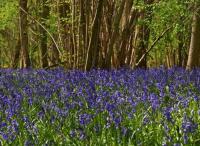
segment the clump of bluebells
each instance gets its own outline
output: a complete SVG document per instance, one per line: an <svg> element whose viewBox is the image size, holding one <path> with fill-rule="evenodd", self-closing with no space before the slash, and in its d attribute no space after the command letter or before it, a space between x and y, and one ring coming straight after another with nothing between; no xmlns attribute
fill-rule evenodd
<svg viewBox="0 0 200 146"><path fill-rule="evenodd" d="M129 69L124 69L107 71L103 70L93 70L89 72L84 72L76 70L69 71L60 68L49 70L22 70L0 69L0 145L105 145L109 146L124 145L139 145L143 146L154 145L161 145L165 146L172 145L200 145L200 70L187 71L181 68L175 68L169 69L161 68L144 70L140 69L133 70Z"/></svg>

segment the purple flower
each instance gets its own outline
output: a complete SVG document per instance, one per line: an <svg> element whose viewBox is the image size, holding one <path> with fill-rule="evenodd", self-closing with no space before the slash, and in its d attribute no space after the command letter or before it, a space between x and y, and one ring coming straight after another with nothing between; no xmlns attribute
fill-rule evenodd
<svg viewBox="0 0 200 146"><path fill-rule="evenodd" d="M4 140L8 140L9 138L8 134L1 132L0 133L1 135Z"/></svg>
<svg viewBox="0 0 200 146"><path fill-rule="evenodd" d="M143 119L143 123L144 125L148 124L150 120L149 119L146 114Z"/></svg>
<svg viewBox="0 0 200 146"><path fill-rule="evenodd" d="M31 98L28 99L28 103L31 107L33 103L33 99Z"/></svg>
<svg viewBox="0 0 200 146"><path fill-rule="evenodd" d="M71 130L69 134L70 136L70 137L74 138L76 135L76 131L75 130Z"/></svg>
<svg viewBox="0 0 200 146"><path fill-rule="evenodd" d="M183 132L188 133L192 133L196 131L198 127L198 124L194 123L193 121L187 120L188 121L183 121L182 126Z"/></svg>
<svg viewBox="0 0 200 146"><path fill-rule="evenodd" d="M184 144L187 144L188 142L188 137L185 133L183 137Z"/></svg>
<svg viewBox="0 0 200 146"><path fill-rule="evenodd" d="M3 122L1 123L0 124L0 129L7 126L7 123Z"/></svg>
<svg viewBox="0 0 200 146"><path fill-rule="evenodd" d="M18 133L19 131L19 125L17 121L15 120L12 121L13 130Z"/></svg>
<svg viewBox="0 0 200 146"><path fill-rule="evenodd" d="M126 127L122 127L121 131L123 136L126 136L128 132L128 129Z"/></svg>
<svg viewBox="0 0 200 146"><path fill-rule="evenodd" d="M79 115L79 123L82 125L86 125L90 123L92 116L89 114L85 114L87 113Z"/></svg>
<svg viewBox="0 0 200 146"><path fill-rule="evenodd" d="M39 114L37 114L40 119L43 119L45 115L44 111L43 110L39 112L37 113Z"/></svg>
<svg viewBox="0 0 200 146"><path fill-rule="evenodd" d="M114 122L116 127L117 127L121 124L122 120L122 117L120 116L118 116L114 118Z"/></svg>
<svg viewBox="0 0 200 146"><path fill-rule="evenodd" d="M170 122L174 122L173 121L171 114L171 108L166 108L164 111L164 115L166 119Z"/></svg>
<svg viewBox="0 0 200 146"><path fill-rule="evenodd" d="M84 131L83 130L79 130L79 138L80 140L84 140L86 137L86 135Z"/></svg>
<svg viewBox="0 0 200 146"><path fill-rule="evenodd" d="M199 101L199 97L198 96L194 96L194 101L198 102Z"/></svg>

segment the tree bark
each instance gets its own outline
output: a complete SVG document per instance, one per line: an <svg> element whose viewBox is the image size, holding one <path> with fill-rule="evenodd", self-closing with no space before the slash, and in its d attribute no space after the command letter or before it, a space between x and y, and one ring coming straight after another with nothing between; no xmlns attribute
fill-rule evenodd
<svg viewBox="0 0 200 146"><path fill-rule="evenodd" d="M132 11L130 20L128 21L124 27L124 28L122 32L122 36L121 40L120 49L118 56L120 63L120 67L123 67L125 64L125 62L127 55L126 55L128 51L128 45L131 35L133 32L135 24L135 20L137 19L137 11L133 10L135 11ZM131 54L131 51L128 52Z"/></svg>
<svg viewBox="0 0 200 146"><path fill-rule="evenodd" d="M20 15L19 17L20 37L20 44L21 52L22 62L22 66L23 68L27 68L31 66L30 58L29 58L28 41L28 22L27 15L24 11L28 12L27 1L28 0L19 0L19 8L20 6L19 11Z"/></svg>
<svg viewBox="0 0 200 146"><path fill-rule="evenodd" d="M97 63L98 59L99 48L98 43L99 45L99 36L101 24L101 20L103 11L103 6L104 0L99 0L98 3L97 9L94 20L92 27L92 32L90 41L88 49L86 62L85 69L86 70L88 71L89 70L92 68L94 68Z"/></svg>
<svg viewBox="0 0 200 146"><path fill-rule="evenodd" d="M196 67L199 67L200 55L200 4L196 2L196 8L198 10L194 13L192 23L192 30L190 46L188 58L187 65L186 69L190 70Z"/></svg>
<svg viewBox="0 0 200 146"><path fill-rule="evenodd" d="M57 9L59 18L58 23L59 34L57 36L58 41L60 37L60 44L61 44L60 46L65 50L66 50L67 53L71 55L66 56L68 57L67 58L69 65L68 65L70 69L71 61L72 61L71 54L70 54L72 49L71 45L69 44L71 43L70 40L70 35L71 35L69 31L70 29L70 27L66 20L67 20L71 17L69 16L70 12L70 3L65 2L65 0L59 0L58 3L58 7ZM57 62L58 65L61 61L60 57L59 52L54 49L55 51L54 50L55 54L55 58L56 56L58 57L54 59L56 59L55 62Z"/></svg>
<svg viewBox="0 0 200 146"><path fill-rule="evenodd" d="M48 67L48 40L47 33L40 25L40 30L41 40L40 44L41 56L42 67L44 68ZM47 0L42 0L42 5L41 18L41 22L44 27L47 28L47 24L46 22L49 17L50 9L47 3Z"/></svg>
<svg viewBox="0 0 200 146"><path fill-rule="evenodd" d="M122 17L123 12L125 3L127 1L123 0L122 1L120 5L119 10L120 11L118 11L116 16L115 16L113 28L113 31L111 35L111 38L109 42L108 49L106 56L105 67L106 69L110 69L111 67L111 57L113 54L113 50L114 44L116 40L118 34L120 21Z"/></svg>
<svg viewBox="0 0 200 146"><path fill-rule="evenodd" d="M76 0L72 0L72 39L71 37L72 41L73 49L72 53L73 59L73 68L77 67L76 66L76 65L78 58L78 50L77 46L76 33L76 19L75 21L76 15Z"/></svg>
<svg viewBox="0 0 200 146"><path fill-rule="evenodd" d="M181 67L182 67L183 57L183 49L184 45L183 41L183 37L182 33L178 33L178 42L179 40L178 47L178 66Z"/></svg>
<svg viewBox="0 0 200 146"><path fill-rule="evenodd" d="M20 45L21 47L20 43L20 39L18 39L17 44L15 48L15 52L12 66L13 68L17 68L20 58Z"/></svg>

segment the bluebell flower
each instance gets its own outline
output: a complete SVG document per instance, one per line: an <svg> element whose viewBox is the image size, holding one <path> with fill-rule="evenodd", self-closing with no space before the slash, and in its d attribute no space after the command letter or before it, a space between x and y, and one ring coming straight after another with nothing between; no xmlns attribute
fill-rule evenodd
<svg viewBox="0 0 200 146"><path fill-rule="evenodd" d="M188 144L188 137L185 133L183 137L184 144Z"/></svg>
<svg viewBox="0 0 200 146"><path fill-rule="evenodd" d="M193 122L194 121L185 120L187 121L183 121L182 126L183 132L188 133L192 133L196 131L198 127L198 124Z"/></svg>
<svg viewBox="0 0 200 146"><path fill-rule="evenodd" d="M145 115L143 119L143 124L145 125L149 123L150 122L149 118Z"/></svg>
<svg viewBox="0 0 200 146"><path fill-rule="evenodd" d="M19 131L19 125L17 121L15 120L13 120L12 123L13 130L18 133Z"/></svg>
<svg viewBox="0 0 200 146"><path fill-rule="evenodd" d="M76 135L76 131L74 130L70 130L70 134L69 132L70 137L74 138Z"/></svg>
<svg viewBox="0 0 200 146"><path fill-rule="evenodd" d="M166 119L170 122L174 122L173 121L171 114L171 108L166 108L164 111L164 115Z"/></svg>
<svg viewBox="0 0 200 146"><path fill-rule="evenodd" d="M40 119L43 119L45 115L44 111L39 111L38 114L37 114Z"/></svg>
<svg viewBox="0 0 200 146"><path fill-rule="evenodd" d="M9 138L8 134L6 133L0 132L0 134L4 140L8 140Z"/></svg>
<svg viewBox="0 0 200 146"><path fill-rule="evenodd" d="M0 129L7 126L7 123L5 122L1 122L0 125Z"/></svg>
<svg viewBox="0 0 200 146"><path fill-rule="evenodd" d="M31 107L33 103L33 99L31 98L28 99L28 103Z"/></svg>
<svg viewBox="0 0 200 146"><path fill-rule="evenodd" d="M86 135L84 131L80 130L79 133L79 139L82 140L86 139Z"/></svg>
<svg viewBox="0 0 200 146"><path fill-rule="evenodd" d="M89 114L85 114L87 113L79 115L79 122L81 125L85 125L89 124L92 118L93 117Z"/></svg>
<svg viewBox="0 0 200 146"><path fill-rule="evenodd" d="M120 116L118 116L114 118L114 122L116 127L118 128L119 124L120 125L122 121L122 117Z"/></svg>
<svg viewBox="0 0 200 146"><path fill-rule="evenodd" d="M53 115L51 115L50 122L51 123L53 124L55 121L55 116Z"/></svg>
<svg viewBox="0 0 200 146"><path fill-rule="evenodd" d="M194 96L194 101L198 102L199 101L199 97L197 96L198 95Z"/></svg>
<svg viewBox="0 0 200 146"><path fill-rule="evenodd" d="M128 129L126 127L122 127L121 130L121 132L123 136L127 136L128 133Z"/></svg>

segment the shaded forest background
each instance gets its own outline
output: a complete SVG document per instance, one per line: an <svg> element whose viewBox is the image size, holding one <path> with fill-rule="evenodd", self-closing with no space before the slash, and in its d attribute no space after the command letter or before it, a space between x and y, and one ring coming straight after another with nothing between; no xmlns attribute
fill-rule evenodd
<svg viewBox="0 0 200 146"><path fill-rule="evenodd" d="M169 68L175 66L185 67L189 69L200 66L200 2L193 0L0 0L0 68L51 68L61 66L70 69L74 69L89 70L93 68L109 69L113 68L130 67L132 68L139 67L145 68L150 67L157 67L163 65Z"/></svg>

